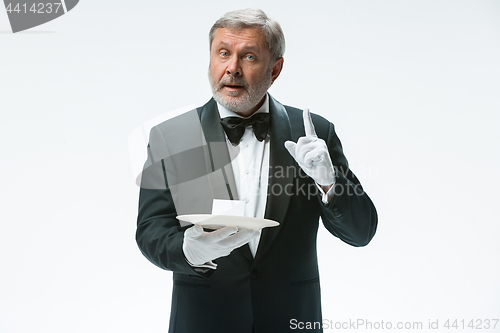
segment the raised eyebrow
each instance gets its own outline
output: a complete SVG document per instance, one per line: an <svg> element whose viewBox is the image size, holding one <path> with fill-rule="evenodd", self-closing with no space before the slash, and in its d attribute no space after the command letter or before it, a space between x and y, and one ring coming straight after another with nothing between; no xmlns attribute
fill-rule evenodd
<svg viewBox="0 0 500 333"><path fill-rule="evenodd" d="M243 51L246 52L253 51L257 53L260 49L257 45L248 45L243 48ZM222 49L228 49L232 46L231 45L226 43L222 41L221 42L219 45L219 50Z"/></svg>
<svg viewBox="0 0 500 333"><path fill-rule="evenodd" d="M226 49L230 48L230 45L223 42L221 42L218 47L219 51L221 49Z"/></svg>
<svg viewBox="0 0 500 333"><path fill-rule="evenodd" d="M243 51L248 53L249 52L254 52L254 54L259 52L260 48L257 48L259 47L252 45L250 45L246 47L243 50Z"/></svg>

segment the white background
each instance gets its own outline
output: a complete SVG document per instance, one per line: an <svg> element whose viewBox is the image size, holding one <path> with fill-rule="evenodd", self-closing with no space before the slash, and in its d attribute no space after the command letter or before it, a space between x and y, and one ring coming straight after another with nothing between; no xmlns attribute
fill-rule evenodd
<svg viewBox="0 0 500 333"><path fill-rule="evenodd" d="M319 246L324 318L337 322L362 319L378 322L421 321L426 329L429 320L438 320L442 332L445 320L500 319L499 206L500 16L500 1L254 1L251 6L261 8L281 23L287 40L284 70L271 89L273 96L285 104L311 109L333 121L351 166L378 208L380 226L374 239L366 248L353 248L332 237L321 226ZM0 332L167 332L170 307L171 273L159 269L143 258L134 240L138 193L129 163L128 137L132 130L147 120L183 106L204 104L211 96L207 78L208 56L208 31L215 20L228 10L249 7L248 1L117 1L82 0L73 10L58 19L23 33L11 34L7 14L0 10L0 150L1 154L0 221Z"/></svg>

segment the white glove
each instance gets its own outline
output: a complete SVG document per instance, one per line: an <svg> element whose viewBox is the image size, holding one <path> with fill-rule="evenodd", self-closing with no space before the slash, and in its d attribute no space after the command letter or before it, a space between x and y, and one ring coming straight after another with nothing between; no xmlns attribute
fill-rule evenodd
<svg viewBox="0 0 500 333"><path fill-rule="evenodd" d="M260 234L260 231L249 229L242 229L240 230L236 227L224 227L212 232L205 232L201 226L196 224L188 229L184 232L183 248L184 256L192 266L206 267L215 269L218 266L212 260L229 255L235 249L242 246L250 241L254 237Z"/></svg>
<svg viewBox="0 0 500 333"><path fill-rule="evenodd" d="M335 181L335 171L325 141L317 137L314 126L311 119L309 109L304 109L303 113L305 132L305 137L300 137L297 143L290 141L285 141L285 147L305 173L313 179L318 184L324 186L332 185Z"/></svg>

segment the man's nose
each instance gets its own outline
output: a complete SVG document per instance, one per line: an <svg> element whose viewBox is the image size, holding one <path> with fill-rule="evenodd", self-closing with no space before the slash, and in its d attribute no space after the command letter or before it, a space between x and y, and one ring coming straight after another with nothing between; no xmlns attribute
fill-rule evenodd
<svg viewBox="0 0 500 333"><path fill-rule="evenodd" d="M239 60L237 57L233 57L229 62L226 69L226 74L229 75L236 76L240 76L242 72L241 69Z"/></svg>

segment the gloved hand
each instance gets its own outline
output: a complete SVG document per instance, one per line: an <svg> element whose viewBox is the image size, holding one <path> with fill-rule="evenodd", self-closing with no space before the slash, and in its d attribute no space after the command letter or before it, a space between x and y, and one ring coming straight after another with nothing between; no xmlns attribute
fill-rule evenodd
<svg viewBox="0 0 500 333"><path fill-rule="evenodd" d="M290 141L285 141L285 147L305 173L313 179L318 184L324 186L332 185L335 181L335 171L325 141L317 137L314 126L311 119L309 109L304 109L303 115L305 130L305 137L300 137L297 143Z"/></svg>
<svg viewBox="0 0 500 333"><path fill-rule="evenodd" d="M250 241L254 237L260 234L260 231L249 229L242 229L240 230L236 227L224 227L212 232L205 232L201 226L196 224L188 229L184 232L183 249L184 255L188 262L194 266L201 266L215 269L218 266L212 260L229 255L235 249L242 246Z"/></svg>

